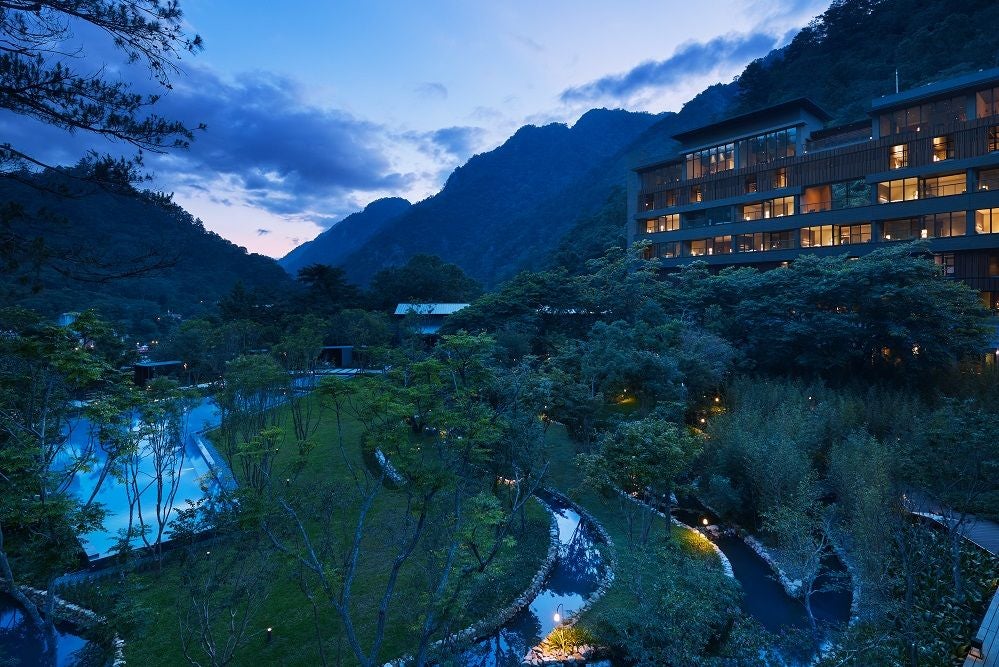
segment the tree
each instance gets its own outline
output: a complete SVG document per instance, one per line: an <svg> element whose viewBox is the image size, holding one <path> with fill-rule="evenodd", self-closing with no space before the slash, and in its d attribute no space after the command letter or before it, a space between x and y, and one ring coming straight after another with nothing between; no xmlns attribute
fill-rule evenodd
<svg viewBox="0 0 999 667"><path fill-rule="evenodd" d="M586 471L587 481L591 485L614 492L634 493L639 498L655 505L664 505L669 514L670 499L681 476L687 473L701 446L699 440L684 427L668 421L659 414L644 419L620 424L601 438L599 453L594 455L580 455L580 462ZM644 546L648 539L654 514L640 507L638 517L640 521L636 532L634 512L628 510L629 537Z"/></svg>
<svg viewBox="0 0 999 667"><path fill-rule="evenodd" d="M25 147L0 142L0 177L34 184L29 172L43 166L75 181L87 180L117 191L135 193L128 184L141 178L141 151L161 152L187 147L194 133L181 122L169 120L150 111L161 95L135 91L129 81L110 77L105 63L96 62L76 40L79 33L104 37L129 63L143 64L162 89L170 89L170 77L179 71L177 61L182 54L201 50L201 37L185 35L181 11L176 0L13 0L0 5L0 109L71 132L82 132L137 148L140 154L135 158L89 157L70 169L50 167ZM11 204L0 215L0 260L8 269L23 264L38 266L90 265L88 273L95 273L87 251L76 248L51 252L36 229L53 222L45 212L28 211ZM125 275L133 275L166 265L162 256L141 257L132 260ZM40 186L58 194L72 194L65 181ZM121 276L120 267L113 267L103 277Z"/></svg>
<svg viewBox="0 0 999 667"><path fill-rule="evenodd" d="M171 76L179 70L176 62L184 52L193 53L202 47L201 37L184 35L181 10L176 0L45 0L25 2L17 0L3 3L0 24L0 108L70 131L84 131L158 153L169 148L185 148L194 135L181 122L171 121L148 111L160 95L136 93L127 81L110 79L102 63L88 62L82 51L66 53L66 44L73 44L74 31L82 29L105 36L130 63L143 63L160 86L169 90ZM16 178L15 169L42 163L15 146L5 143L0 148L0 175ZM102 164L107 176L112 165L127 169L127 163L107 161ZM101 176L102 165L96 163L93 175Z"/></svg>
<svg viewBox="0 0 999 667"><path fill-rule="evenodd" d="M416 254L403 267L391 267L380 271L373 277L370 290L369 300L374 307L383 310L393 308L399 303L470 302L481 294L481 286L474 280L468 277L456 264L446 263L435 255Z"/></svg>

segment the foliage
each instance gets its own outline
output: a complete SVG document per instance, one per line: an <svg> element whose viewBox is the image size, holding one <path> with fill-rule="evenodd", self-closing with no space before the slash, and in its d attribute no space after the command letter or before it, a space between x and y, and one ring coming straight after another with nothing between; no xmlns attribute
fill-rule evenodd
<svg viewBox="0 0 999 667"><path fill-rule="evenodd" d="M957 7L907 0L836 0L825 12L797 34L789 45L751 63L738 78L739 96L737 111L748 111L797 97L809 97L832 114L839 123L865 118L869 100L894 92L894 78L897 70L903 91L945 76L974 71L994 66L995 36L978 27L999 17L999 9L987 0L972 0ZM948 45L936 47L943 38Z"/></svg>
<svg viewBox="0 0 999 667"><path fill-rule="evenodd" d="M709 561L685 559L677 549L668 547L638 551L619 559L620 572L618 576L629 595L627 603L600 612L588 626L601 642L624 649L631 664L643 666L680 665L697 664L709 650L713 639L724 631L738 598L735 584Z"/></svg>
<svg viewBox="0 0 999 667"><path fill-rule="evenodd" d="M470 278L455 264L446 263L435 255L416 254L405 265L382 269L372 278L368 300L375 309L391 311L400 303L467 303L481 294L481 288L477 282Z"/></svg>

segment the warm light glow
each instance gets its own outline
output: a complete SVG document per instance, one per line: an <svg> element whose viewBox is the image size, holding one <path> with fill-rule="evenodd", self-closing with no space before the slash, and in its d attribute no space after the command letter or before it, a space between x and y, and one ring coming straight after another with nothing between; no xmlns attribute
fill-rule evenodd
<svg viewBox="0 0 999 667"><path fill-rule="evenodd" d="M707 526L709 525L709 521L708 518L704 517L706 518L702 518L702 525Z"/></svg>
<svg viewBox="0 0 999 667"><path fill-rule="evenodd" d="M556 624L560 623L561 618L559 613L556 611L553 616L553 619Z"/></svg>

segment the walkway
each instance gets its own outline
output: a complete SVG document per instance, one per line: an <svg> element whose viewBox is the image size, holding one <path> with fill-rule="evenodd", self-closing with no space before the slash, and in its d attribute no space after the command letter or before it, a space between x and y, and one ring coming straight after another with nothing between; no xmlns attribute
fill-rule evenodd
<svg viewBox="0 0 999 667"><path fill-rule="evenodd" d="M963 667L999 667L999 590L996 591L975 638L981 642L982 658L967 657ZM999 522L967 514L960 528L961 535L978 546L994 555L999 556ZM907 509L913 514L927 518L949 528L961 518L956 513L935 503L918 493L907 493L904 500Z"/></svg>

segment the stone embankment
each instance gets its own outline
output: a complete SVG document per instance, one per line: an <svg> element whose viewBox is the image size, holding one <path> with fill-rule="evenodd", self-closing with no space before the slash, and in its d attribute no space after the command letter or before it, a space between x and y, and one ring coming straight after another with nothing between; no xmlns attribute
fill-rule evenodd
<svg viewBox="0 0 999 667"><path fill-rule="evenodd" d="M470 645L497 632L521 610L530 604L542 589L558 559L560 545L558 524L553 511L545 502L534 496L534 500L540 504L548 512L550 520L549 533L549 547L545 558L528 587L510 604L486 618L461 631L437 641L430 648L431 654L446 648L453 650ZM412 661L412 656L406 656L386 663L384 667L402 667Z"/></svg>
<svg viewBox="0 0 999 667"><path fill-rule="evenodd" d="M85 632L98 626L107 625L107 620L93 611L64 600L58 596L54 596L54 607L56 620L63 621ZM49 592L23 585L18 588L25 596L41 609L46 608ZM124 653L125 642L115 633L113 640L112 655L108 664L112 667L121 667L126 664ZM10 592L6 582L0 582L0 589L8 593Z"/></svg>

